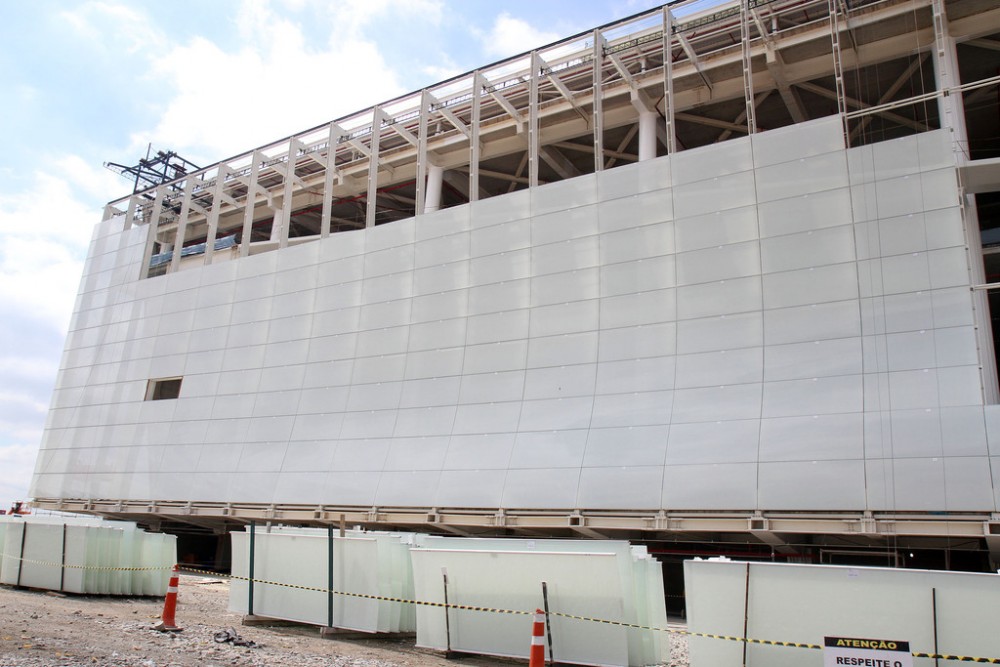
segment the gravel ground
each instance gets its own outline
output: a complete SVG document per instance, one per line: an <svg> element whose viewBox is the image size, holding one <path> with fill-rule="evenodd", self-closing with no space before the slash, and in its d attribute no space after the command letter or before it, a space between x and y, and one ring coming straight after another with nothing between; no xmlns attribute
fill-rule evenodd
<svg viewBox="0 0 1000 667"><path fill-rule="evenodd" d="M523 665L524 662L487 657L468 657L446 660L442 654L413 647L413 639L373 639L339 640L319 638L317 628L301 626L273 627L241 626L242 615L227 611L229 582L182 575L176 617L177 623L185 629L179 633L160 633L151 629L158 621L163 602L157 598L122 598L102 596L72 596L0 586L0 667L279 667L442 667L508 665ZM671 633L672 651L671 667L688 667L686 637ZM254 648L215 643L214 634L232 627L241 638L258 644Z"/></svg>

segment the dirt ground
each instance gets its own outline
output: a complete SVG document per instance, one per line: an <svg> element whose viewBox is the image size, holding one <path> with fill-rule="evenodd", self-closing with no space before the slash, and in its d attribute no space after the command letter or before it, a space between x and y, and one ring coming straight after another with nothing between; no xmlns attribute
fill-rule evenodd
<svg viewBox="0 0 1000 667"><path fill-rule="evenodd" d="M228 611L229 581L181 575L176 620L183 633L162 633L152 630L164 606L161 598L120 598L108 596L72 596L0 586L0 667L86 666L95 667L322 667L484 667L492 665L517 666L524 662L486 657L445 658L443 654L416 648L412 639L362 639L340 640L321 638L315 626L241 626L242 615ZM686 642L682 636L671 634L673 645L671 667L687 666ZM246 647L216 642L213 635L232 627L241 639L257 643L257 647Z"/></svg>

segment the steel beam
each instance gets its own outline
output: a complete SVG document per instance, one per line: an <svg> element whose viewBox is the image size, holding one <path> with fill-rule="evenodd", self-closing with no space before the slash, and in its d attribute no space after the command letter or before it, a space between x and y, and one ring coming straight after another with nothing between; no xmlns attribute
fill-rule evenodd
<svg viewBox="0 0 1000 667"><path fill-rule="evenodd" d="M185 179L180 213L175 232L175 239L171 261L168 268L168 272L175 272L179 269L181 257L181 252L183 248L189 216L191 208L191 199L196 177L190 176Z"/></svg>
<svg viewBox="0 0 1000 667"><path fill-rule="evenodd" d="M909 80L917 70L919 70L928 55L927 53L920 53L915 58L904 71L882 95L876 104L878 106L886 103L893 99L899 91ZM848 147L856 139L858 135L866 129L873 119L873 116L867 116L859 120L858 124L850 132L848 138Z"/></svg>
<svg viewBox="0 0 1000 667"><path fill-rule="evenodd" d="M564 150L573 150L593 154L594 150L592 145L569 142L555 142L547 145L547 146ZM604 156L614 158L627 160L633 162L638 161L638 155L629 153L618 152L610 149L604 149Z"/></svg>
<svg viewBox="0 0 1000 667"><path fill-rule="evenodd" d="M875 106L861 101L848 96L841 98L836 92L811 83L800 83L799 87L805 90L838 102L843 99L844 103L861 110L868 110ZM872 112L920 132L928 131L929 127L924 123L910 119L887 110L880 110L876 109Z"/></svg>
<svg viewBox="0 0 1000 667"><path fill-rule="evenodd" d="M725 512L673 512L665 510L631 511L586 511L578 509L550 510L483 509L479 510L417 507L397 508L251 503L228 504L179 501L113 500L42 498L32 501L34 507L126 518L157 516L179 520L186 518L213 519L223 522L242 522L252 520L278 520L290 523L320 523L336 520L343 514L350 524L449 527L459 530L500 527L529 530L561 528L570 531L581 526L602 534L609 530L641 532L647 534L717 534L721 532L747 534L848 536L878 541L882 536L980 540L1000 534L1000 523L989 512L945 513L903 513L859 511L847 512L804 512L798 513L767 511ZM793 544L787 537L779 539L787 545Z"/></svg>
<svg viewBox="0 0 1000 667"><path fill-rule="evenodd" d="M604 165L604 157L603 137L604 129L603 106L603 72L604 50L604 39L599 28L593 31L592 86L593 139L595 162L595 172L600 172Z"/></svg>
<svg viewBox="0 0 1000 667"><path fill-rule="evenodd" d="M415 212L420 215L425 212L426 181L428 164L428 120L431 95L424 89L421 93L419 119L418 144L416 157Z"/></svg>
<svg viewBox="0 0 1000 667"><path fill-rule="evenodd" d="M577 102L573 93L552 70L548 63L539 56L539 62L543 72L547 78L561 95L573 108L583 120L589 121L589 117L581 106Z"/></svg>
<svg viewBox="0 0 1000 667"><path fill-rule="evenodd" d="M373 109L373 116L370 143L370 150L368 170L368 183L366 209L366 228L375 226L379 163L380 159L380 143L382 119L381 107L377 105Z"/></svg>
<svg viewBox="0 0 1000 667"><path fill-rule="evenodd" d="M768 47L766 54L766 61L767 67L788 110L793 119L797 123L805 122L808 118L803 104L797 92L787 80L784 71L784 63L779 51L772 47Z"/></svg>
<svg viewBox="0 0 1000 667"><path fill-rule="evenodd" d="M429 93L428 94L433 105L433 111L443 116L449 123L463 134L467 139L471 139L471 133L469 127L439 100Z"/></svg>
<svg viewBox="0 0 1000 667"><path fill-rule="evenodd" d="M246 202L240 248L240 257L248 257L249 251L252 238L252 227L254 220L256 197L258 187L257 180L258 182L259 169L262 159L262 154L256 150L252 154L250 168L250 172L245 183L248 189L247 191Z"/></svg>
<svg viewBox="0 0 1000 667"><path fill-rule="evenodd" d="M687 39L682 32L678 31L675 34L683 50L687 56L692 66L700 77L705 85L711 93L713 86L698 56Z"/></svg>
<svg viewBox="0 0 1000 667"><path fill-rule="evenodd" d="M206 243L205 250L203 257L203 262L206 266L211 264L214 256L215 242L217 237L220 212L223 202L222 194L224 190L226 177L229 173L229 167L225 164L219 164L217 170L212 204L207 221Z"/></svg>
<svg viewBox="0 0 1000 667"><path fill-rule="evenodd" d="M469 152L469 178L468 186L470 203L479 199L479 166L481 149L480 138L481 108L481 100L483 91L482 76L478 71L473 74L472 108L471 115L471 132Z"/></svg>
<svg viewBox="0 0 1000 667"><path fill-rule="evenodd" d="M529 116L528 131L529 181L532 188L538 185L539 171L539 150L540 146L539 133L539 76L540 64L537 52L532 51L530 58L531 68L529 83Z"/></svg>
<svg viewBox="0 0 1000 667"><path fill-rule="evenodd" d="M623 138L619 143L617 151L613 152L618 155L611 157L607 160L606 168L612 167L619 158L616 156L621 156L628 155L623 152L624 150L636 135L638 132L638 125L632 125L627 131Z"/></svg>
<svg viewBox="0 0 1000 667"><path fill-rule="evenodd" d="M516 130L519 134L523 131L525 122L523 117L519 111L500 93L495 85L488 79L480 73L484 89L497 104L509 115L516 125Z"/></svg>
<svg viewBox="0 0 1000 667"><path fill-rule="evenodd" d="M664 67L664 114L667 150L670 155L678 151L678 143L676 139L675 116L674 84L673 79L673 42L674 20L668 6L664 6L662 12L662 47Z"/></svg>
<svg viewBox="0 0 1000 667"><path fill-rule="evenodd" d="M147 231L147 237L144 247L142 264L140 268L140 279L148 278L150 263L157 237L160 218L162 214L163 203L166 192L166 187L161 185L155 189L153 202L150 215L146 225Z"/></svg>
<svg viewBox="0 0 1000 667"><path fill-rule="evenodd" d="M343 133L342 127L335 123L331 123L329 127L327 153L324 166L324 174L323 197L321 217L321 228L320 232L321 238L326 238L330 233L332 218L333 192L334 182L340 180L336 164L336 148Z"/></svg>
<svg viewBox="0 0 1000 667"><path fill-rule="evenodd" d="M581 175L581 173L569 159L568 159L555 148L551 146L544 146L539 149L539 156L564 180Z"/></svg>
<svg viewBox="0 0 1000 667"><path fill-rule="evenodd" d="M293 202L294 187L296 183L295 167L299 151L303 146L298 140L291 138L289 144L284 165L282 206L280 210L280 214L275 216L276 228L272 226L271 240L277 240L279 248L287 247ZM273 168L280 172L279 164L274 164ZM299 178L300 187L304 186Z"/></svg>
<svg viewBox="0 0 1000 667"><path fill-rule="evenodd" d="M756 117L756 108L753 81L750 24L750 15L749 0L741 0L740 7L740 24L742 41L741 45L744 88L744 99L746 110L747 133L752 135L757 132Z"/></svg>
<svg viewBox="0 0 1000 667"><path fill-rule="evenodd" d="M1000 41L993 39L980 38L974 39L964 42L965 44L993 51L1000 51Z"/></svg>

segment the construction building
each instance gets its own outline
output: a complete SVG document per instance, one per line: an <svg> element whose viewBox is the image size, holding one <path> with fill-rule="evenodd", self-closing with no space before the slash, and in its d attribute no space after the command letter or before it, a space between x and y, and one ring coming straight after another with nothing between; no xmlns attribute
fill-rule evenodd
<svg viewBox="0 0 1000 667"><path fill-rule="evenodd" d="M1000 562L1000 400L993 329L1000 218L1000 6L993 0L733 0L697 14L678 1L490 65L201 169L162 153L157 180L137 168L135 193L110 203L93 236L31 490L35 506L134 520L172 531L216 535L249 521L356 525L470 535L584 536L644 540L664 554L727 553L807 561L986 569Z"/></svg>

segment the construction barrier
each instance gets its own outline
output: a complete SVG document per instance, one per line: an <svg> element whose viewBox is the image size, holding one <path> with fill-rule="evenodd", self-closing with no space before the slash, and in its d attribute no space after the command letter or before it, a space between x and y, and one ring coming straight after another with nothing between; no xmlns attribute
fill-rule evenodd
<svg viewBox="0 0 1000 667"><path fill-rule="evenodd" d="M306 587L258 579L253 579L220 573L213 571L187 567L174 566L178 571L201 576L240 580L257 584L278 586L308 590L338 595L424 606L488 613L534 616L538 611L529 611L416 600L331 590L323 588ZM819 644L805 643L696 632L675 628L637 625L618 621L567 614L549 610L548 615L596 623L609 624L629 628L648 630L690 637L697 637L750 644L820 650L824 647ZM1000 665L1000 657L970 656L919 651L911 651L912 657ZM40 564L59 567L61 563L51 562L40 562ZM161 567L145 569L164 571L173 569Z"/></svg>
<svg viewBox="0 0 1000 667"><path fill-rule="evenodd" d="M841 655L837 648L867 649L871 646L826 643L829 638L862 638L861 643L908 644L905 649L895 648L891 652L907 657L901 665L910 664L911 657L925 658L929 654L997 665L996 655L1000 655L1000 636L988 626L1000 601L1000 578L996 574L922 570L910 568L863 567L736 561L722 559L684 560L685 586L689 594L686 619L693 638L689 643L691 665L745 664L749 667L788 665L818 667L822 664L896 664L898 656ZM786 641L758 641L756 637L777 637ZM736 643L711 640L733 638Z"/></svg>
<svg viewBox="0 0 1000 667"><path fill-rule="evenodd" d="M154 574L177 561L175 536L141 530L134 522L110 521L88 517L33 516L29 517L0 517L0 583L72 593L85 594L163 596L167 580Z"/></svg>

